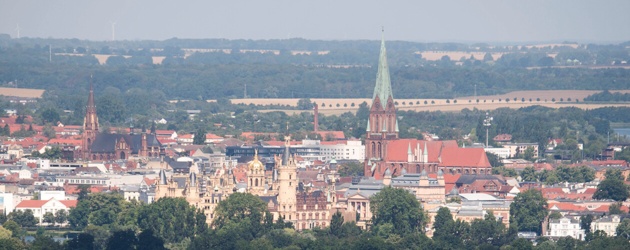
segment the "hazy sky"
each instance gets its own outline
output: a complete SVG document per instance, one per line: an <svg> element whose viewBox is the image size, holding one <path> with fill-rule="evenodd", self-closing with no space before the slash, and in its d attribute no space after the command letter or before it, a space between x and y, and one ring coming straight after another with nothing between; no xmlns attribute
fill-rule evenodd
<svg viewBox="0 0 630 250"><path fill-rule="evenodd" d="M21 37L34 37L73 38L97 40L112 40L112 22L116 22L115 35L117 40L160 39L177 38L279 39L299 37L310 39L339 40L350 39L379 39L381 26L385 26L387 40L476 42L574 41L618 42L630 40L630 0L435 0L431 1L409 0L254 0L188 0L170 1L148 0L115 0L99 1L77 0L0 0L0 33L10 34L14 38L17 34L16 28L19 24Z"/></svg>

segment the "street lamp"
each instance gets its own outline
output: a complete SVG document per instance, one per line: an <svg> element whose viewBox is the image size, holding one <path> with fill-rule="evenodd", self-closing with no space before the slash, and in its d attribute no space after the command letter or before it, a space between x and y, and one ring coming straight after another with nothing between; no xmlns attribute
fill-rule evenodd
<svg viewBox="0 0 630 250"><path fill-rule="evenodd" d="M483 125L486 129L486 148L488 148L488 144L489 142L488 138L489 134L488 132L491 125L491 121L493 120L493 117L490 117L488 112L486 112L486 116L483 122Z"/></svg>

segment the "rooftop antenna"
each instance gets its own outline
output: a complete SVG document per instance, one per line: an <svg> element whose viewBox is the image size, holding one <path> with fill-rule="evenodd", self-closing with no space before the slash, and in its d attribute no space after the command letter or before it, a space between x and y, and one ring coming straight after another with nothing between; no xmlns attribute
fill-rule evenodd
<svg viewBox="0 0 630 250"><path fill-rule="evenodd" d="M115 41L115 28L116 22L109 22L111 23L112 33L112 41Z"/></svg>

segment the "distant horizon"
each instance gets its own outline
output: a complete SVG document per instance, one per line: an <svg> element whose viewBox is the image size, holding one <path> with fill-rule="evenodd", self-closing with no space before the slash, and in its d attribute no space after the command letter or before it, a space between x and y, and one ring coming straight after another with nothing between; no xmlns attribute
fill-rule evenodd
<svg viewBox="0 0 630 250"><path fill-rule="evenodd" d="M117 0L105 1L72 1L0 0L0 32L15 37L20 33L20 37L71 39L98 41L125 40L130 41L153 40L161 41L175 37L183 39L241 39L262 40L296 38L329 41L364 40L379 40L381 36L381 27L385 26L385 38L389 41L518 44L526 43L574 41L580 43L614 43L630 41L630 30L626 26L630 21L630 1L624 0L591 1L559 0L541 0L519 1L490 0L476 1L461 0L443 1L419 1L397 0L385 3L373 0L321 1L288 0L262 1L242 0L209 2L196 0L181 2L138 0L134 1Z"/></svg>
<svg viewBox="0 0 630 250"><path fill-rule="evenodd" d="M392 40L386 39L386 42L401 42L424 43L454 43L471 45L483 43L491 45L503 46L510 45L526 45L549 44L560 44L564 43L571 44L597 44L601 45L614 44L618 44L630 42L630 40L609 41L585 40L582 41L574 39L544 40L518 41L484 41L462 40L427 40L423 41L405 40L396 39ZM109 42L113 43L122 42L131 42L154 41L161 42L173 39L188 40L224 40L233 41L240 40L263 41L282 41L296 39L300 39L310 41L337 42L366 41L381 41L378 39L314 39L297 37L285 38L254 39L250 38L219 38L215 37L199 38L173 37L164 39L122 39L111 41L113 40L99 40L65 37L30 37L22 36L19 39L40 39L44 40L48 39L57 40L72 40L76 39L80 41L97 42ZM6 35L10 36L12 40L18 40L17 38L10 35L12 34L0 33L0 35Z"/></svg>

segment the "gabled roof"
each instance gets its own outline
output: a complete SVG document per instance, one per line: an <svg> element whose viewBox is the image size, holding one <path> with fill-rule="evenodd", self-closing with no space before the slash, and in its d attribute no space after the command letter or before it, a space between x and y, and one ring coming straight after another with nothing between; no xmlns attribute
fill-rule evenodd
<svg viewBox="0 0 630 250"><path fill-rule="evenodd" d="M16 207L17 208L40 208L46 204L55 199L52 199L48 200L24 200L19 203ZM77 200L60 200L58 201L68 208L72 207L76 207L76 206L78 202Z"/></svg>
<svg viewBox="0 0 630 250"><path fill-rule="evenodd" d="M402 162L407 162L408 158L408 150L410 146L414 154L416 149L418 146L423 154L428 148L428 162L439 162L440 153L443 148L458 147L456 141L427 141L415 139L399 139L390 141L387 147L387 161Z"/></svg>
<svg viewBox="0 0 630 250"><path fill-rule="evenodd" d="M486 168L490 168L491 166L488 159L486 154L483 148L466 148L448 147L442 149L441 161L439 166L452 167L471 167Z"/></svg>
<svg viewBox="0 0 630 250"><path fill-rule="evenodd" d="M115 147L117 142L123 140L129 145L131 150L133 154L137 154L142 147L142 134L99 134L95 139L92 145L91 149L92 153L106 153L115 152ZM147 142L147 146L150 147L161 146L155 135L151 134L146 134Z"/></svg>

